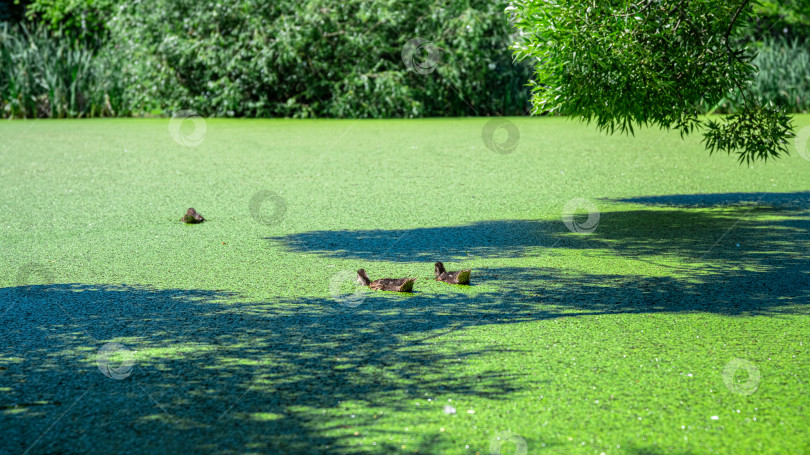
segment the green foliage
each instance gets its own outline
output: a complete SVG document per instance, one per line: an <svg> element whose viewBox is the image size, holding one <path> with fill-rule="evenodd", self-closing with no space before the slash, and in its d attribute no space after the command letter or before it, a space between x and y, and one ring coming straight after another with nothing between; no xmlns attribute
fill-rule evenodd
<svg viewBox="0 0 810 455"><path fill-rule="evenodd" d="M770 106L762 106L758 105L752 108L746 107L740 112L729 115L725 123L709 120L707 124L707 131L704 136L704 142L712 154L716 151L726 151L735 150L738 154L739 161L748 164L759 159L766 162L768 158L776 158L782 153L789 154L787 139L791 130L790 118L785 114L783 109Z"/></svg>
<svg viewBox="0 0 810 455"><path fill-rule="evenodd" d="M15 27L0 23L0 116L30 118L46 117L57 118L118 115L124 114L121 104L123 90L116 65L118 60L109 54L96 54L77 42L57 38L43 26L36 26L30 29L23 25Z"/></svg>
<svg viewBox="0 0 810 455"><path fill-rule="evenodd" d="M757 15L767 17L782 17L789 23L797 23L806 24L810 23L810 3L805 0L782 0L778 2L764 0L755 4L755 10Z"/></svg>
<svg viewBox="0 0 810 455"><path fill-rule="evenodd" d="M508 1L440 0L399 1L327 0L262 2L258 0L239 0L234 2L147 0L128 2L113 0L34 0L28 7L28 17L52 30L50 34L35 27L39 47L73 49L72 58L65 50L39 56L31 51L10 52L11 48L25 49L31 38L20 29L7 29L0 92L5 108L1 116L34 116L54 114L58 116L163 113L189 108L208 116L382 117L523 114L529 106L526 82L531 76L533 51L543 52L543 45L517 50L525 61L513 64L506 45L517 39L503 12ZM535 83L535 98L553 82L569 84L571 115L591 106L591 117L606 128L630 131L641 120L677 127L686 133L702 126L695 116L713 109L731 113L742 112L745 104L736 82L749 80L759 66L755 82L741 86L764 100L793 111L806 111L810 97L808 53L802 41L766 40L757 58L747 51L731 64L723 60L725 26L719 20L709 29L694 29L693 13L715 18L733 12L733 4L713 11L721 2L686 2L701 7L682 17L674 13L668 21L652 4L640 3L638 16L620 16L633 7L602 2L590 12L584 29L552 29L549 37L563 37L576 45L550 49L549 58L571 58L579 47L576 61L560 66L566 73L558 78L552 65L543 65ZM423 75L411 70L402 62L402 46L416 36L432 42L441 55L435 71ZM571 7L588 2L522 2L545 14L566 13L552 18L556 27L574 24L583 16ZM755 9L760 17L802 21L803 2L776 4L764 2ZM82 93L75 103L55 101L70 89L44 90L49 85L72 87ZM610 125L603 122L616 112L631 112ZM534 111L566 112L549 104ZM668 26L674 39L654 31ZM734 77L714 77L729 67ZM609 103L595 105L596 96L605 95ZM548 89L548 102L563 93ZM700 52L701 39L711 43L711 48ZM745 9L737 22L742 23L749 13ZM519 31L531 33L524 22ZM58 64L45 61L58 55Z"/></svg>
<svg viewBox="0 0 810 455"><path fill-rule="evenodd" d="M758 72L751 90L767 102L784 108L791 112L807 112L810 108L810 49L808 45L810 41L788 40L781 38L766 38L753 62L758 68Z"/></svg>
<svg viewBox="0 0 810 455"><path fill-rule="evenodd" d="M779 153L789 153L785 139L790 136L784 133L790 130L790 123L784 112L806 112L810 107L810 51L805 44L797 40L789 41L783 38L767 38L763 42L756 57L752 62L758 70L750 90L762 101L761 105L752 109L746 104L744 96L738 91L719 103L720 109L731 113L725 124L709 120L705 141L709 145L712 152L729 148L748 150L739 155L741 161L756 158L766 160L770 157L777 157ZM777 144L769 148L768 144Z"/></svg>
<svg viewBox="0 0 810 455"><path fill-rule="evenodd" d="M763 42L758 44L758 54L752 62L758 68L753 82L750 86L750 90L766 104L777 106L789 112L801 113L810 111L810 49L805 41L766 37ZM701 104L700 111L706 113L711 112L734 113L739 112L745 108L745 100L738 90L729 94L715 105Z"/></svg>
<svg viewBox="0 0 810 455"><path fill-rule="evenodd" d="M33 81L23 91L16 82L24 74L42 79L39 68L52 67L51 74L78 75L81 81L93 80L94 89L84 96L108 95L113 109L89 111L79 106L59 110L58 115L81 115L137 113L165 113L187 108L208 116L376 117L409 117L455 115L523 114L529 106L529 91L524 85L531 72L531 64L513 63L507 47L513 33L503 12L507 2L422 0L407 4L392 0L378 2L322 0L304 2L244 0L233 2L148 0L129 2L110 0L34 0L28 7L28 17L50 28L52 33L37 29L37 40L54 39L46 45L80 50L93 61L77 64L90 70L64 72L61 63L40 62L35 55L12 53L19 75L5 78L0 88L7 107L6 115L26 116L50 115L50 100L47 108L33 107L47 104ZM440 61L434 72L419 74L404 64L401 50L408 40L419 37L429 41L439 50ZM5 47L26 42L31 38L20 32ZM109 80L94 79L108 73ZM13 73L11 66L3 72Z"/></svg>
<svg viewBox="0 0 810 455"><path fill-rule="evenodd" d="M737 34L752 17L752 4L748 1L702 0L689 2L678 0L644 1L634 4L616 0L600 2L581 0L515 0L509 8L521 35L513 46L517 59L536 61L533 85L533 114L554 113L579 117L588 122L594 121L600 130L632 132L634 125L652 125L664 128L676 128L683 136L706 126L699 115L702 106L717 106L727 95L738 91L744 103L744 111L722 126L712 122L704 140L709 150L737 153L742 162L787 153L785 142L792 134L790 119L783 110L766 107L752 92L750 84L757 71L752 62L755 55L749 48L736 44Z"/></svg>
<svg viewBox="0 0 810 455"><path fill-rule="evenodd" d="M789 1L777 2L764 1L756 3L754 22L746 32L746 38L754 42L758 42L768 38L786 38L790 40L796 39L803 41L810 38L810 3L804 0L800 1L788 0Z"/></svg>
<svg viewBox="0 0 810 455"><path fill-rule="evenodd" d="M521 114L528 108L528 91L524 85L532 71L529 64L513 64L508 48L512 32L504 12L507 1L459 0L378 1L354 0L267 1L253 0L222 2L211 0L145 0L118 5L108 26L117 52L125 60L124 73L128 93L137 111L192 109L209 116L375 117L398 117ZM408 69L402 59L402 49L408 40L419 37L432 42L440 51L440 61L434 72L423 75Z"/></svg>
<svg viewBox="0 0 810 455"><path fill-rule="evenodd" d="M26 10L27 15L30 19L45 23L54 31L61 32L71 38L76 38L97 43L104 40L106 36L106 21L113 11L113 7L117 2L113 0L33 0L28 6Z"/></svg>

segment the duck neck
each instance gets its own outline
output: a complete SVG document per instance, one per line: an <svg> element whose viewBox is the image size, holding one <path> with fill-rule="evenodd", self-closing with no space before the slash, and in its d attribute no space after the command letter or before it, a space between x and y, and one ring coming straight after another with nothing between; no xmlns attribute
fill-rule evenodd
<svg viewBox="0 0 810 455"><path fill-rule="evenodd" d="M446 272L446 271L442 263L437 263L435 266L435 275L438 276Z"/></svg>

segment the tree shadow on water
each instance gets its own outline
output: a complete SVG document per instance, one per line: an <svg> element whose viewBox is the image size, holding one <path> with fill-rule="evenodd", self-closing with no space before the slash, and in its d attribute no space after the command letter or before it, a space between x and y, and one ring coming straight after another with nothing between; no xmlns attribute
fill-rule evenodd
<svg viewBox="0 0 810 455"><path fill-rule="evenodd" d="M784 308L810 303L810 204L807 192L791 193L688 195L655 196L622 201L652 205L649 209L605 210L600 213L598 225L591 234L579 234L569 231L560 219L480 221L469 225L391 230L311 231L267 239L289 251L317 254L335 258L402 262L502 258L536 258L537 267L486 268L473 271L476 283L495 283L505 289L519 289L523 298L580 309L615 312L662 311L707 311L725 314L777 314ZM553 268L548 267L548 257L560 254L574 255L578 260Z"/></svg>
<svg viewBox="0 0 810 455"><path fill-rule="evenodd" d="M523 257L532 249L551 246L554 240L550 235L563 226L553 226L533 220L498 220L477 222L470 225L387 230L364 230L312 231L267 239L281 244L290 251L315 253L337 258L356 258L370 260L413 262L442 260L447 261L458 260L467 257Z"/></svg>
<svg viewBox="0 0 810 455"><path fill-rule="evenodd" d="M501 398L517 390L511 378L496 369L467 375L450 372L454 365L503 349L493 342L452 343L441 336L482 323L504 323L509 312L516 317L538 318L529 304L499 300L498 294L419 296L393 303L387 294L370 294L353 309L331 299L313 298L285 299L269 302L243 302L237 295L218 291L73 284L0 288L0 301L11 303L0 311L0 323L4 328L0 342L0 422L4 435L4 445L13 453L106 453L123 450L148 453L195 452L240 453L251 451L270 453L357 453L360 437L377 438L377 450L398 450L403 442L386 440L385 423L396 411L414 412L414 400L440 395ZM345 408L347 402L359 403L381 415L374 416ZM109 358L100 354L100 348L113 340L121 344ZM132 364L126 365L126 355L132 355ZM442 412L425 407L422 412Z"/></svg>
<svg viewBox="0 0 810 455"><path fill-rule="evenodd" d="M491 357L506 348L487 338L453 339L476 326L535 321L592 314L708 311L719 314L779 316L810 302L809 241L810 214L805 206L723 205L718 210L663 206L648 210L603 211L597 230L587 236L569 232L559 220L513 220L480 222L465 226L397 230L317 231L272 238L291 251L367 260L411 261L471 257L523 257L542 252L534 265L490 267L474 271L474 281L486 285L465 290L449 286L440 293L423 292L402 300L383 293L367 294L354 307L329 298L305 297L256 302L228 292L197 289L161 289L122 285L62 284L0 288L0 426L3 430L2 449L15 453L51 453L172 452L359 453L358 438L376 438L375 452L394 452L404 443L393 414L442 413L437 407L414 410L414 400L437 395L502 399L521 389L520 382L497 369L469 372L460 367L466 360ZM105 376L100 348L113 340L122 344L134 357L130 370L115 357ZM552 266L542 258L559 253L576 253L578 267ZM640 267L660 267L660 274L638 272ZM588 271L588 261L613 263Z"/></svg>
<svg viewBox="0 0 810 455"><path fill-rule="evenodd" d="M761 229L796 230L795 234L807 234L810 192L802 193L772 193L756 194L740 193L655 196L615 200L655 206L655 210L606 210L601 213L597 229L591 234L583 235L570 232L560 218L548 220L496 220L475 222L468 225L386 230L320 230L266 238L271 242L293 252L313 253L335 258L408 262L462 260L468 258L515 258L544 255L546 249L562 248L589 249L598 247L592 240L615 240L613 247L632 254L656 254L672 252L687 260L700 258L726 230L734 229L739 237L753 237L764 247L782 247L793 241L807 241L796 236L785 238L777 231L763 237ZM750 219L759 214L782 215L785 219L778 221ZM723 209L718 211L696 210L701 208ZM741 217L749 221L738 226Z"/></svg>
<svg viewBox="0 0 810 455"><path fill-rule="evenodd" d="M803 192L773 193L764 192L760 193L716 193L682 194L632 197L612 200L618 202L629 202L638 204L675 207L715 207L741 205L760 204L764 206L788 208L793 207L800 207L807 208L810 204L810 191Z"/></svg>

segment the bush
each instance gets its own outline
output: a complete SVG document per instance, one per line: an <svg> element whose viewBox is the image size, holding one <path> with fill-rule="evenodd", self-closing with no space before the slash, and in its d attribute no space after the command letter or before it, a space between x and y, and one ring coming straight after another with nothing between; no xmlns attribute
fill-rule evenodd
<svg viewBox="0 0 810 455"><path fill-rule="evenodd" d="M378 0L331 0L289 1L236 0L231 2L176 0L142 0L134 3L111 0L34 0L28 7L28 17L39 22L26 26L0 25L0 117L77 117L152 113L163 114L188 107L208 116L289 117L345 117L364 118L478 115L522 115L530 106L527 84L532 74L531 62L513 63L507 46L517 38L504 13L509 1L445 0ZM753 93L793 111L807 111L810 103L810 52L804 39L766 38L754 63L759 66ZM407 68L401 57L404 44L416 36L431 41L441 54L436 70L423 75ZM808 17L800 1L778 5L765 1L758 17L789 22L794 36ZM740 104L732 97L715 106L703 105L704 111L735 112ZM430 64L425 54L416 53L415 63Z"/></svg>
<svg viewBox="0 0 810 455"><path fill-rule="evenodd" d="M27 7L26 12L29 19L36 22L40 22L48 25L52 31L63 34L69 39L80 39L84 42L97 47L107 39L106 21L113 10L116 0L33 0Z"/></svg>
<svg viewBox="0 0 810 455"><path fill-rule="evenodd" d="M108 25L114 50L123 59L128 98L132 99L136 111L157 112L189 108L208 116L291 117L400 117L523 114L528 107L528 91L525 85L532 71L529 64L513 64L508 47L512 31L504 11L508 1L468 0L416 0L412 2L351 0L274 1L254 0L219 2L212 0L144 0L117 5ZM431 41L440 50L441 62L431 74L419 74L404 65L401 50L408 40L418 37Z"/></svg>

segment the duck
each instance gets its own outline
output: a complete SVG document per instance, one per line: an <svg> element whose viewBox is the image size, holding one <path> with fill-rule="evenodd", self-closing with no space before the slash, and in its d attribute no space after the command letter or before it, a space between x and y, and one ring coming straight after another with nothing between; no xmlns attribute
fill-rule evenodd
<svg viewBox="0 0 810 455"><path fill-rule="evenodd" d="M203 222L205 220L202 215L196 212L195 208L189 208L186 213L181 219L182 222L189 224L194 224Z"/></svg>
<svg viewBox="0 0 810 455"><path fill-rule="evenodd" d="M357 271L358 279L358 283L369 287L370 289L377 290L400 292L412 292L415 278L403 278L397 279L385 278L372 281L369 278L365 270L361 268Z"/></svg>
<svg viewBox="0 0 810 455"><path fill-rule="evenodd" d="M471 270L469 269L459 271L447 272L442 262L435 262L435 280L453 284L469 285L470 281L470 276Z"/></svg>

